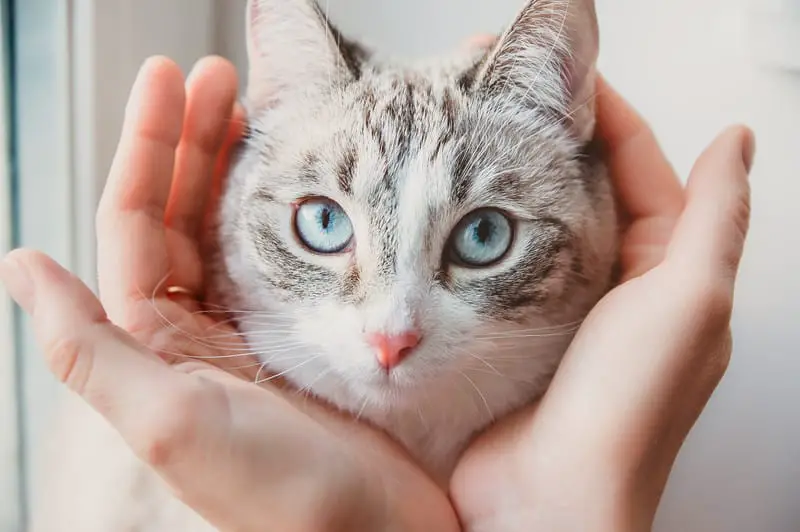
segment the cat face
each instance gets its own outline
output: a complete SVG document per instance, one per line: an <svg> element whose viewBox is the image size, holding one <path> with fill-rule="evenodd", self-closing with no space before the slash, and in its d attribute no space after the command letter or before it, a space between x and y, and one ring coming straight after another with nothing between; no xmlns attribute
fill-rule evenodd
<svg viewBox="0 0 800 532"><path fill-rule="evenodd" d="M250 2L251 83L248 94L250 133L228 185L220 218L220 240L229 287L225 296L230 307L247 312L239 324L269 369L352 411L418 408L433 397L479 396L490 415L536 390L551 373L578 322L606 289L615 252L615 215L608 182L590 141L593 124L591 105L579 97L593 81L590 68L564 62L576 51L555 39L553 10L536 11L530 3L494 49L460 54L448 61L422 67L383 64L340 36L314 5L301 0L262 0ZM594 50L580 60L594 61Z"/></svg>

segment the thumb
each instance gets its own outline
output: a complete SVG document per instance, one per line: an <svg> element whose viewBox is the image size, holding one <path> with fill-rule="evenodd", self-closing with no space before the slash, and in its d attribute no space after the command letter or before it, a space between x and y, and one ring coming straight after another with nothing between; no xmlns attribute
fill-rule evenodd
<svg viewBox="0 0 800 532"><path fill-rule="evenodd" d="M674 232L667 253L667 262L702 276L707 280L729 280L732 286L740 262L749 225L750 213L750 188L748 178L755 151L755 141L753 132L744 126L734 126L722 133L700 157L692 170L687 186L687 203Z"/></svg>
<svg viewBox="0 0 800 532"><path fill-rule="evenodd" d="M103 307L88 287L46 255L28 250L18 250L10 253L0 264L0 278L9 293L31 318L36 337L51 372L115 426L137 451L142 450L137 444L155 432L146 430L148 425L158 430L157 422L160 414L170 411L164 397L189 386L189 376L172 370L154 354L143 347L126 333L109 322ZM166 389L170 394L153 392Z"/></svg>

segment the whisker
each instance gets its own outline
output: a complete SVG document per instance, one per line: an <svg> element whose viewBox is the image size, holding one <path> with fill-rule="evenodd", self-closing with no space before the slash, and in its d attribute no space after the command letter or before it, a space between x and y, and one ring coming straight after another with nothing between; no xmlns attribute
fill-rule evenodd
<svg viewBox="0 0 800 532"><path fill-rule="evenodd" d="M308 384L298 389L297 392L298 394L303 395L307 398L311 394L313 393L312 389L314 386L316 384L325 377L330 374L333 368L329 368L322 372Z"/></svg>
<svg viewBox="0 0 800 532"><path fill-rule="evenodd" d="M261 364L259 369L256 374L254 380L255 384L259 384L261 382L260 379L261 374L265 369L267 364L266 362Z"/></svg>
<svg viewBox="0 0 800 532"><path fill-rule="evenodd" d="M578 330L577 328L575 329L554 333L532 334L521 334L495 335L476 336L475 340L512 340L526 338L563 338L569 336Z"/></svg>
<svg viewBox="0 0 800 532"><path fill-rule="evenodd" d="M322 357L320 355L316 355L295 366L270 377L259 381L257 379L256 384L262 384L277 379L310 363Z"/></svg>
<svg viewBox="0 0 800 532"><path fill-rule="evenodd" d="M494 421L494 416L486 398L474 381L462 371L458 370L459 374L466 379L469 384L473 387L482 401L491 420Z"/></svg>
<svg viewBox="0 0 800 532"><path fill-rule="evenodd" d="M531 385L536 384L532 381L528 380L498 372L491 371L487 371L481 368L471 367L467 369L471 372L480 373L486 375L490 375L502 378L503 379L524 384Z"/></svg>
<svg viewBox="0 0 800 532"><path fill-rule="evenodd" d="M490 370L499 375L501 375L499 371L496 368L483 358L465 349L456 347L456 349L460 351L477 360L489 368Z"/></svg>
<svg viewBox="0 0 800 532"><path fill-rule="evenodd" d="M263 365L263 362L259 362L238 366L234 366L229 369L233 370L240 370L247 369Z"/></svg>
<svg viewBox="0 0 800 532"><path fill-rule="evenodd" d="M370 398L365 396L357 413L355 416L355 420L360 422L361 417L362 417L367 406Z"/></svg>

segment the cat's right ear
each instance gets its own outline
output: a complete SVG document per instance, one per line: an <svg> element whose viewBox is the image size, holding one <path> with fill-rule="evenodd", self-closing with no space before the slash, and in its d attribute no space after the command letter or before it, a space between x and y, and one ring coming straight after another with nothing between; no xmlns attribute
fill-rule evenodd
<svg viewBox="0 0 800 532"><path fill-rule="evenodd" d="M515 21L497 41L492 51L462 79L462 86L501 96L505 102L513 102L524 107L537 107L547 109L570 125L573 132L580 140L587 141L592 137L595 121L594 97L596 78L596 62L598 54L599 36L594 0L528 0Z"/></svg>
<svg viewBox="0 0 800 532"><path fill-rule="evenodd" d="M365 52L355 44L343 38L337 29L333 26L314 0L247 0L247 38L249 61L249 76L246 101L257 110L269 108L287 98L300 97L321 98L345 84L359 78Z"/></svg>

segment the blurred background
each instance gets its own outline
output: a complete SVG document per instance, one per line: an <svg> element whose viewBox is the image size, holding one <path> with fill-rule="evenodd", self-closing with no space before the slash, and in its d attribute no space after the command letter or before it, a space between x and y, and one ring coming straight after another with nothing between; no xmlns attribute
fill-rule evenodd
<svg viewBox="0 0 800 532"><path fill-rule="evenodd" d="M749 124L758 134L758 152L752 177L753 197L752 229L740 280L734 319L735 351L731 368L680 456L658 517L657 532L794 532L800 530L800 241L797 235L800 218L800 0L596 0L601 30L601 72L647 117L678 172L685 177L699 153L723 127L735 121ZM22 245L43 249L94 285L94 210L117 140L127 93L140 62L151 53L172 56L188 71L195 60L211 52L228 56L245 72L244 0L2 0L0 107L0 245L3 251ZM46 372L31 339L27 323L4 299L0 305L0 532L22 532L38 476L36 450L46 437L61 390ZM501 31L521 6L523 0L319 0L341 29L385 52L403 56L442 52L475 33Z"/></svg>

